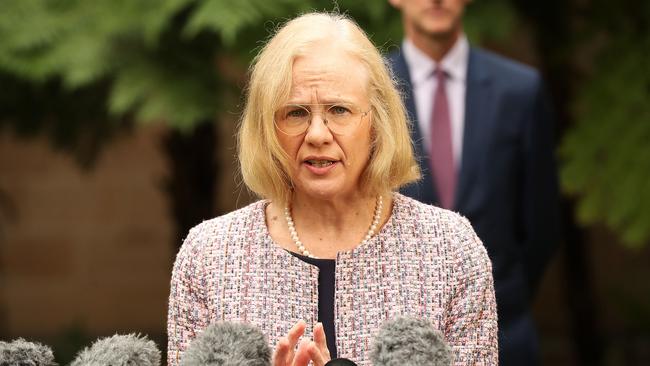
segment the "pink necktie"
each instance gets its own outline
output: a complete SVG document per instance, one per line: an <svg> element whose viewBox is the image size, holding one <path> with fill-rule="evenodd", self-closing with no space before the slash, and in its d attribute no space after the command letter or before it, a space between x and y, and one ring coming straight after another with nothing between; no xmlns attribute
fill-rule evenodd
<svg viewBox="0 0 650 366"><path fill-rule="evenodd" d="M432 135L431 162L433 177L440 199L441 207L449 209L453 208L454 195L456 183L456 173L454 163L452 144L451 124L445 84L445 74L443 70L437 68L434 72L437 82L437 86L434 95L433 106L432 127L431 131Z"/></svg>

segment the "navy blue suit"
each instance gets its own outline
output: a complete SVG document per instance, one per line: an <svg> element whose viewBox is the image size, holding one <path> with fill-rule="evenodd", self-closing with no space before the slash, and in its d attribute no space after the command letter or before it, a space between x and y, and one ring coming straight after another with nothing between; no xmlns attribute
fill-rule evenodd
<svg viewBox="0 0 650 366"><path fill-rule="evenodd" d="M534 365L539 363L537 336L530 312L531 301L558 240L558 195L556 171L553 153L553 125L540 76L534 69L480 49L471 48L468 61L463 142L461 159L453 209L467 217L484 244L492 261L499 320L499 356L501 365ZM415 149L422 173L422 181L404 188L403 193L426 203L439 204L430 169L429 158L423 144L419 129L407 63L400 52L393 52L389 56L393 71L400 82L405 104L413 124L411 131Z"/></svg>

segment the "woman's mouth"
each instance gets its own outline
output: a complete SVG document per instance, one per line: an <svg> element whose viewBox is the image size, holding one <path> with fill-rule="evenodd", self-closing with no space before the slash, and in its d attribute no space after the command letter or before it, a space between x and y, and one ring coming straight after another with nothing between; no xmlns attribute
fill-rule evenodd
<svg viewBox="0 0 650 366"><path fill-rule="evenodd" d="M306 160L306 163L310 165L315 167L320 168L326 167L331 165L334 164L334 161L328 160Z"/></svg>
<svg viewBox="0 0 650 366"><path fill-rule="evenodd" d="M310 158L303 161L303 165L313 174L319 176L323 176L329 174L329 172L336 168L340 160L335 160L328 158Z"/></svg>

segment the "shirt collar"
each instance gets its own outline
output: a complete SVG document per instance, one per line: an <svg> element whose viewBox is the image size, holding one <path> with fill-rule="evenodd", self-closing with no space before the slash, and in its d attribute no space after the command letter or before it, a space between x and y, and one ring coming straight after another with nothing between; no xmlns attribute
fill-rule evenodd
<svg viewBox="0 0 650 366"><path fill-rule="evenodd" d="M411 81L415 86L431 77L437 65L435 61L419 49L407 38L405 38L402 47L405 59L409 67ZM444 71L448 74L451 79L458 80L464 82L466 78L469 55L469 43L464 33L459 36L457 41L449 51L443 58L440 63Z"/></svg>

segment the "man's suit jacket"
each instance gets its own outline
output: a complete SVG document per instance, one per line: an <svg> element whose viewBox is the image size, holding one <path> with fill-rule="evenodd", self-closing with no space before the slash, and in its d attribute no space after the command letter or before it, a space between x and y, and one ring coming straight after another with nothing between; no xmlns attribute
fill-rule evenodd
<svg viewBox="0 0 650 366"><path fill-rule="evenodd" d="M531 300L558 241L558 190L553 148L553 128L548 104L539 74L531 68L480 49L471 48L468 62L463 143L453 210L459 212L468 218L485 246L492 261L499 320L500 365L533 365L538 363L537 337L530 313ZM403 189L403 193L427 203L438 205L438 199L431 173L429 157L424 147L418 126L408 66L400 51L388 55L393 72L398 80L411 121L412 138L422 174L421 181Z"/></svg>

